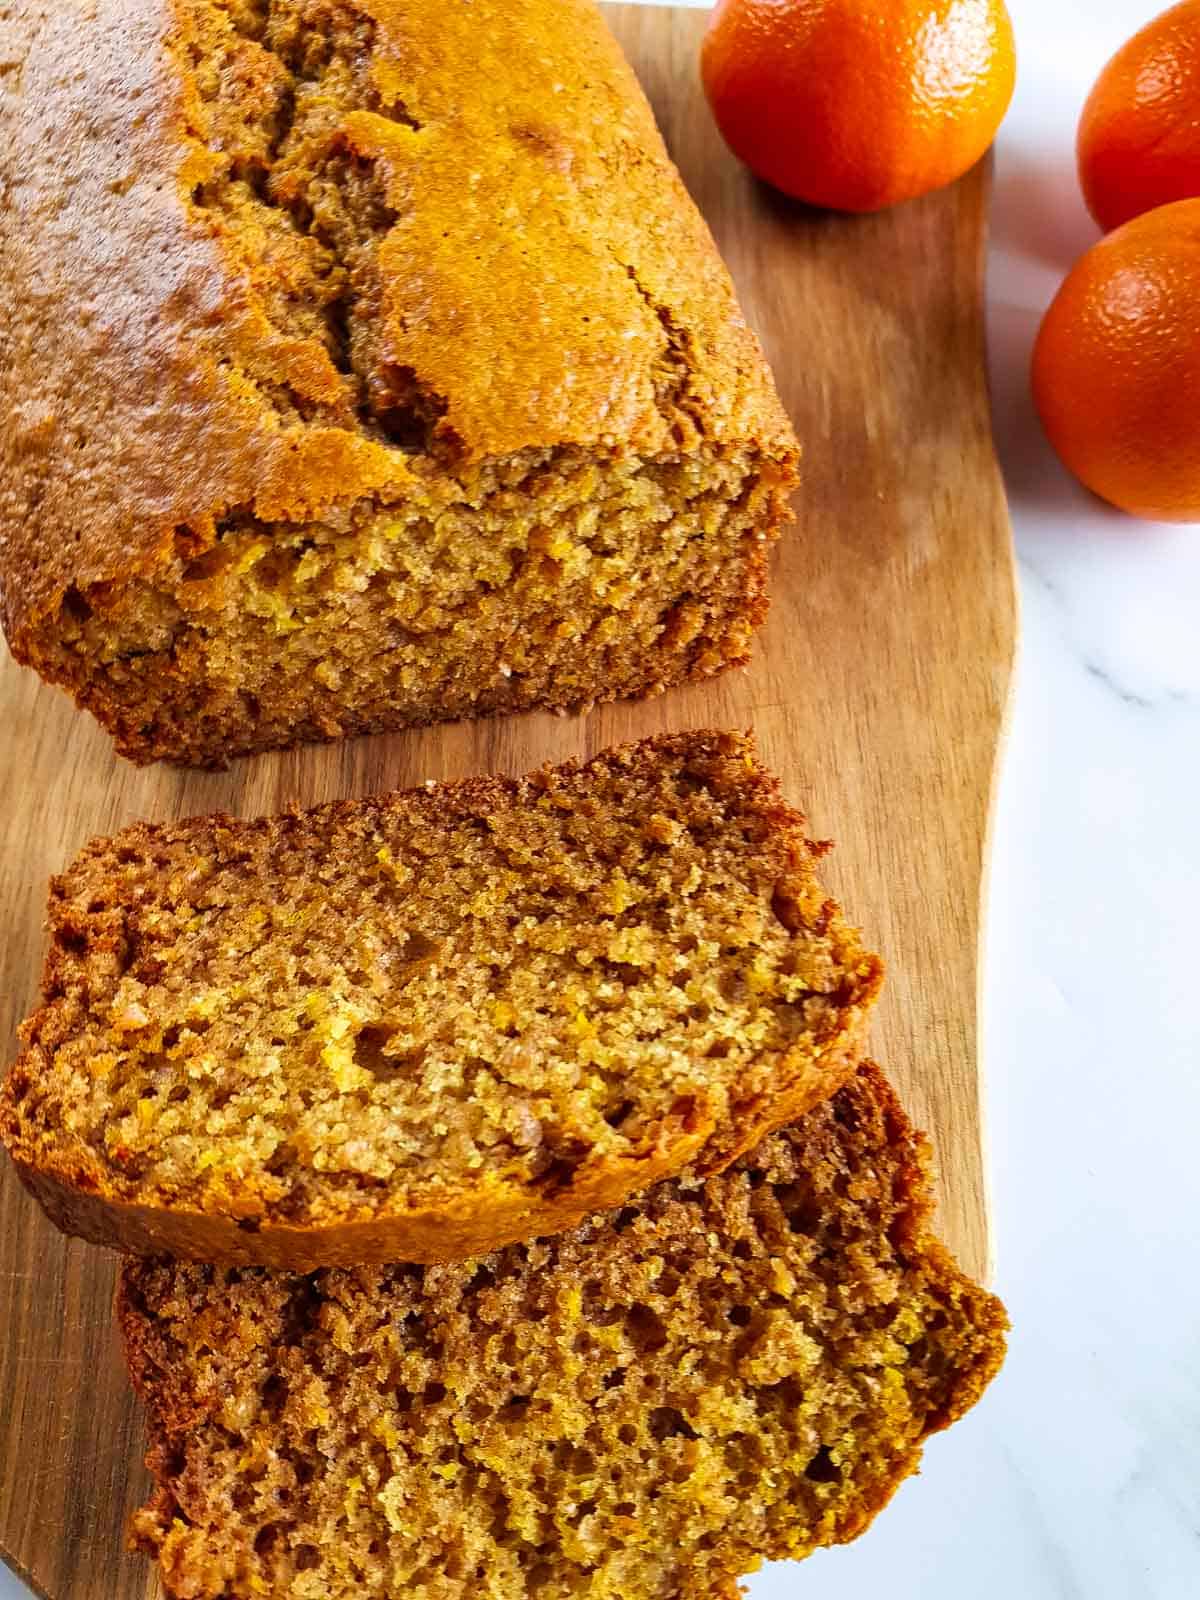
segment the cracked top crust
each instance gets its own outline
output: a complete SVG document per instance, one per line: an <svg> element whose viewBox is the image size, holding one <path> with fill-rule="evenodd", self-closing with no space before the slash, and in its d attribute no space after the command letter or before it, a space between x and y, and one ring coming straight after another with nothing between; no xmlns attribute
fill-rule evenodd
<svg viewBox="0 0 1200 1600"><path fill-rule="evenodd" d="M750 445L790 461L795 442L708 232L667 156L638 83L588 0L29 0L20 0L0 21L1 58L16 65L0 79L0 246L0 559L4 623L14 650L69 589L153 572L182 528L203 548L231 508L271 521L320 518L337 503L401 498L416 474L470 477L484 459L561 446L646 455Z"/></svg>

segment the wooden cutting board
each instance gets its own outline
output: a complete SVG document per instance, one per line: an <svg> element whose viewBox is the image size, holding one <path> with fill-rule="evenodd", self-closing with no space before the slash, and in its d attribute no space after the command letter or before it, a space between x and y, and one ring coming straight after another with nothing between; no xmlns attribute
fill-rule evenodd
<svg viewBox="0 0 1200 1600"><path fill-rule="evenodd" d="M993 453L985 375L982 288L988 178L982 168L948 191L875 218L851 220L811 212L763 190L724 151L697 85L696 57L704 18L693 11L611 6L611 18L651 96L670 147L728 259L748 315L762 337L807 455L797 523L777 555L772 616L750 669L645 703L601 708L584 720L537 716L383 737L259 758L217 775L136 769L118 761L94 723L6 657L0 667L0 724L7 775L0 825L0 895L6 930L0 997L0 1049L11 1056L15 1027L37 996L45 883L87 838L142 817L173 818L222 807L246 815L483 771L521 772L546 760L586 755L617 741L685 726L755 727L764 757L821 836L839 841L828 870L835 892L890 963L890 979L874 1030L874 1048L937 1148L942 1231L969 1271L986 1275L989 1258L977 1027L979 916L993 777L1008 695L1015 636L1014 572L1005 501ZM114 1259L54 1234L4 1165L0 1177L0 1553L50 1600L126 1600L158 1592L145 1564L123 1553L122 1523L145 1492L140 1421L120 1368L109 1318Z"/></svg>

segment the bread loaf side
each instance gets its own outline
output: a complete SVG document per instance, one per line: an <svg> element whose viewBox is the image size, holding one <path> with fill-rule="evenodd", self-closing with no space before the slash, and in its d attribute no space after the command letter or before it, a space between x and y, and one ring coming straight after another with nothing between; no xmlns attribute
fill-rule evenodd
<svg viewBox="0 0 1200 1600"><path fill-rule="evenodd" d="M5 630L15 655L70 691L110 729L125 756L213 765L252 750L440 719L641 694L742 661L765 610L765 562L795 478L796 443L708 232L668 158L641 89L588 0L24 0L0 21L10 71L0 79L0 245L0 575Z"/></svg>

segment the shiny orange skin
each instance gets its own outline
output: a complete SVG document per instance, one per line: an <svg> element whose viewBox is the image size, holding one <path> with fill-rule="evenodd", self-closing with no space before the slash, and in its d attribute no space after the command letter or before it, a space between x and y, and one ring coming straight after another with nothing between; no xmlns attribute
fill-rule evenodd
<svg viewBox="0 0 1200 1600"><path fill-rule="evenodd" d="M853 212L871 212L944 186L970 169L990 146L1011 100L1016 73L1012 26L1003 0L720 0L702 46L701 67L705 90L719 128L730 147L761 179L810 204Z"/></svg>
<svg viewBox="0 0 1200 1600"><path fill-rule="evenodd" d="M1159 16L1127 42L1103 70L1085 105L1079 128L1077 150L1080 180L1090 212L1107 232L1150 209L1184 198L1200 196L1200 0L1185 0Z"/></svg>
<svg viewBox="0 0 1200 1600"><path fill-rule="evenodd" d="M1032 375L1035 401L1050 441L1069 470L1097 495L1135 516L1173 522L1200 522L1200 199L1190 199L1146 213L1101 240L1076 263L1045 316L1035 348Z"/></svg>

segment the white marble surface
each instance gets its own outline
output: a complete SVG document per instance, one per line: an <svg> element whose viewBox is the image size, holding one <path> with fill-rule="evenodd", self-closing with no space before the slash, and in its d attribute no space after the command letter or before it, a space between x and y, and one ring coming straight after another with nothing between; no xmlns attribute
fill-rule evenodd
<svg viewBox="0 0 1200 1600"><path fill-rule="evenodd" d="M1066 480L1040 436L1027 398L1027 358L1039 315L1069 263L1095 236L1073 181L1074 119L1095 73L1117 44L1156 10L1144 0L1010 0L1021 54L1018 93L999 143L990 306L997 431L1012 504L1024 599L1024 646L1017 703L998 816L987 972L989 1098L999 1286L1015 1322L1007 1369L971 1418L930 1445L924 1469L858 1545L764 1572L751 1582L752 1600L889 1595L890 1600L1196 1600L1200 1595L1200 737L1200 531L1139 525L1106 511ZM26 1593L0 1570L0 1600Z"/></svg>
<svg viewBox="0 0 1200 1600"><path fill-rule="evenodd" d="M1200 529L1150 527L1109 512L1066 478L1039 432L1028 394L1028 357L1041 313L1070 264L1097 236L1075 184L1073 146L1078 109L1103 61L1160 7L1145 0L1008 0L1019 39L1019 88L998 144L989 304L995 423L1020 557L1024 648L997 821L987 963L987 1069L998 1286L1015 1323L1007 1366L976 1412L928 1447L924 1468L859 1544L758 1575L752 1600L889 1595L890 1600L1196 1600L1200 1595L1200 697Z"/></svg>

